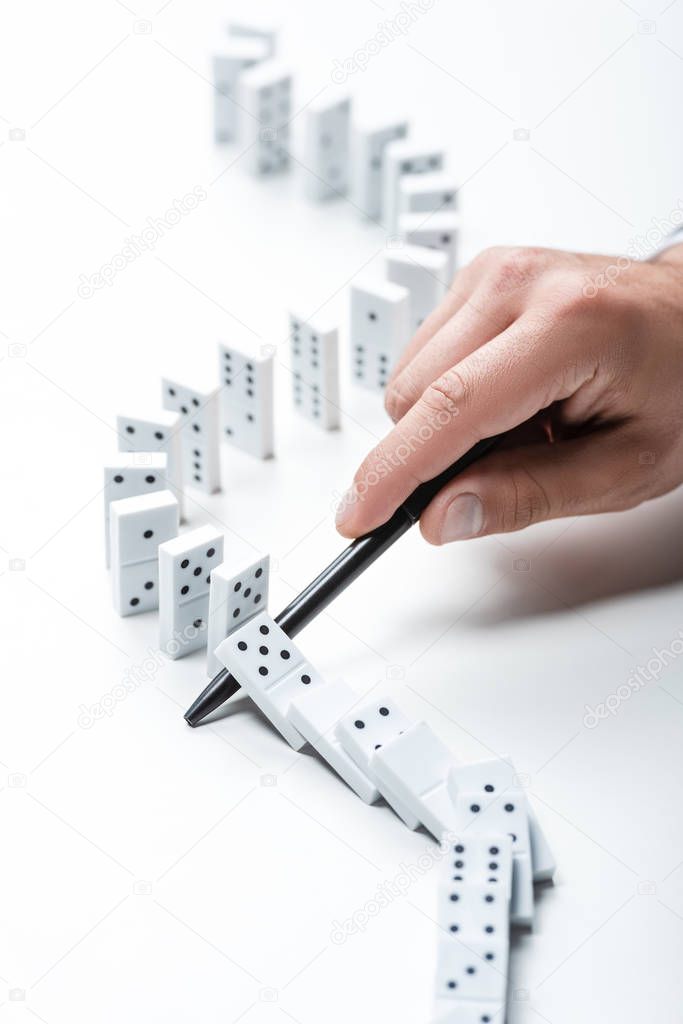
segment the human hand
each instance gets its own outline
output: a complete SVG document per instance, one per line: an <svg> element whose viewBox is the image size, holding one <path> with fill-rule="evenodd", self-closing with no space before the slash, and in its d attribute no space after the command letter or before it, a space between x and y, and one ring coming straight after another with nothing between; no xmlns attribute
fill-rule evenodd
<svg viewBox="0 0 683 1024"><path fill-rule="evenodd" d="M420 327L400 359L388 383L384 405L396 425L362 462L339 509L336 528L346 537L360 536L386 521L414 488L442 471L481 439L509 431L505 446L492 452L446 486L424 512L419 523L424 537L433 544L519 529L552 518L626 509L671 490L683 481L683 244L646 263L542 249L488 249L457 274L445 299Z"/></svg>

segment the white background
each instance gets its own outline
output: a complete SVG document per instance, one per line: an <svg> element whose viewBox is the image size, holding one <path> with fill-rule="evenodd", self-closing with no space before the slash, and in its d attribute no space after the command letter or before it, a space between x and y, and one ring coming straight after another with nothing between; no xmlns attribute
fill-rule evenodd
<svg viewBox="0 0 683 1024"><path fill-rule="evenodd" d="M372 263L381 271L386 238L344 200L317 207L302 200L302 169L277 182L250 181L234 148L212 145L210 56L220 45L228 9L184 0L6 5L0 35L0 171L3 191L0 344L3 497L0 506L3 710L0 719L0 904L6 929L0 950L0 1022L148 1021L261 1022L423 1021L430 1015L435 873L429 872L340 946L332 941L333 922L347 919L433 845L425 834L410 834L385 807L367 808L312 756L294 755L244 700L200 730L187 729L181 714L205 683L202 656L163 665L88 729L79 708L102 702L156 643L155 615L120 620L113 614L102 549L101 465L116 447L114 415L157 408L160 373L215 366L215 342L251 333L256 343L281 344L289 304L343 318L346 283ZM584 725L585 706L605 701L681 629L681 494L675 494L632 513L551 524L522 534L435 550L409 535L299 638L322 672L364 690L387 688L412 715L426 718L462 759L509 752L523 775L559 863L555 885L538 893L536 926L513 945L511 1021L681 1022L683 999L683 830L680 795L683 766L683 660L669 665L593 730ZM462 188L462 257L494 243L533 243L617 253L680 203L682 184L683 3L663 1L436 3L349 80L358 113L402 113L443 142ZM262 464L223 448L224 493L188 503L192 527L208 521L224 528L231 557L270 551L274 559L272 612L277 611L340 550L331 511L359 459L387 426L378 399L343 386L343 431L325 437L290 413L287 366L278 365L277 460ZM333 61L352 58L399 9L392 2L287 0L281 52L295 67L297 110L330 84ZM101 291L81 299L77 285L197 185L208 198Z"/></svg>

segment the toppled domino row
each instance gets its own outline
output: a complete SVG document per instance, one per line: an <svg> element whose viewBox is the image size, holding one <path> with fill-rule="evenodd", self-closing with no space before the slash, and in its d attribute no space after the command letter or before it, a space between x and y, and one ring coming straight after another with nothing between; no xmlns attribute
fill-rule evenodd
<svg viewBox="0 0 683 1024"><path fill-rule="evenodd" d="M461 765L425 722L411 722L390 697L365 701L343 682L327 683L265 611L257 614L217 646L215 655L287 741L297 751L308 742L361 799L370 804L382 797L411 830L423 825L444 847L446 877L439 894L439 949L436 988L436 1011L449 1021L503 1021L506 992L509 924L530 927L533 921L533 882L552 878L555 866L547 841L508 760L496 759Z"/></svg>

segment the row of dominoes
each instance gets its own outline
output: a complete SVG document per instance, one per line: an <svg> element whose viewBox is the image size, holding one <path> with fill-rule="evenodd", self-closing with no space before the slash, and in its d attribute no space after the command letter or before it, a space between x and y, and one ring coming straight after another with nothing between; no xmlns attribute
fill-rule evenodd
<svg viewBox="0 0 683 1024"><path fill-rule="evenodd" d="M440 936L436 991L437 1012L456 1010L460 999L471 1010L480 1004L482 1016L466 1019L503 1021L507 956L507 924L530 927L533 921L534 882L552 878L555 867L550 848L509 760L493 759L466 765L458 764L453 755L425 722L412 722L390 697L364 701L345 682L328 683L266 612L261 612L219 644L215 654L295 751L308 742L361 799L370 804L382 797L411 830L423 826L443 845L449 859L453 846L472 845L475 852L472 873L450 873L447 883L448 895L440 894L439 925L447 931ZM480 876L486 844L497 846L503 897L492 918L492 901L486 897L487 881ZM459 902L462 895L462 918L446 913L448 900ZM495 940L487 929L491 919L498 923ZM444 1019L456 1021L463 1019L454 1014ZM476 926L485 930L475 936Z"/></svg>
<svg viewBox="0 0 683 1024"><path fill-rule="evenodd" d="M223 535L211 526L205 525L179 535L179 504L174 494L164 487L165 455L150 455L139 465L136 456L119 458L115 467L106 467L112 486L132 486L132 477L141 476L148 492L112 500L107 507L108 514L114 607L120 616L126 616L159 609L159 648L171 661L207 647L207 674L212 677L221 667L213 652L219 643L267 606L269 586L269 556L241 563L225 557Z"/></svg>

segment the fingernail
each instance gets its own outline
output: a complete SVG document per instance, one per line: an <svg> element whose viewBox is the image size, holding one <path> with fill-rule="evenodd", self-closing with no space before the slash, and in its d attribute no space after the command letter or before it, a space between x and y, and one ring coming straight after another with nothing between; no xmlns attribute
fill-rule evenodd
<svg viewBox="0 0 683 1024"><path fill-rule="evenodd" d="M353 508L356 499L356 495L352 486L344 493L339 501L335 517L335 523L337 527L343 526L352 516Z"/></svg>
<svg viewBox="0 0 683 1024"><path fill-rule="evenodd" d="M478 535L483 527L484 517L484 510L480 499L475 494L463 494L456 497L447 508L441 533L441 542L443 543L470 538Z"/></svg>

